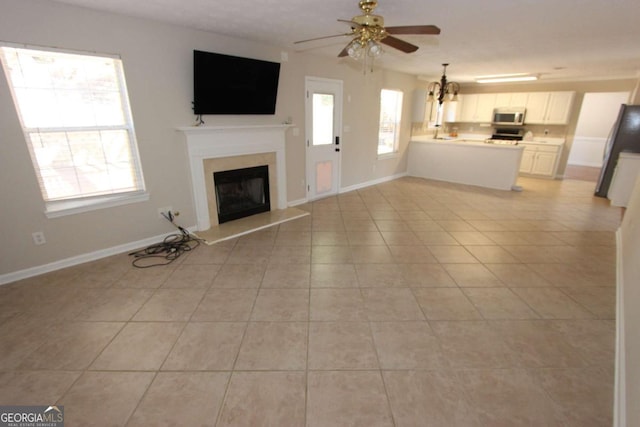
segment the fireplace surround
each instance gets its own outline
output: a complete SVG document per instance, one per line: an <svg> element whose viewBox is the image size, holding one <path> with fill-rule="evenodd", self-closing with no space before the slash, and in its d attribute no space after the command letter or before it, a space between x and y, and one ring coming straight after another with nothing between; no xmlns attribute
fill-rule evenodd
<svg viewBox="0 0 640 427"><path fill-rule="evenodd" d="M211 178L213 172L262 165L269 165L269 185L271 209L287 209L285 142L285 132L292 125L258 125L240 126L203 126L179 128L187 147L190 167L192 188L196 212L197 228L200 232L218 224L217 213L217 205L215 201L215 187Z"/></svg>

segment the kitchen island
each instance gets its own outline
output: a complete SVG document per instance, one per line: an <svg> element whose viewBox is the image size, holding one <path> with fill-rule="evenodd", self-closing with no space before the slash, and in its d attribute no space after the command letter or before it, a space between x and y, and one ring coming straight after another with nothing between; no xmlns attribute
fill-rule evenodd
<svg viewBox="0 0 640 427"><path fill-rule="evenodd" d="M483 141L467 139L435 139L425 136L411 137L408 154L408 175L436 180L503 190L521 190L516 184L524 147L518 145L506 145L486 143Z"/></svg>

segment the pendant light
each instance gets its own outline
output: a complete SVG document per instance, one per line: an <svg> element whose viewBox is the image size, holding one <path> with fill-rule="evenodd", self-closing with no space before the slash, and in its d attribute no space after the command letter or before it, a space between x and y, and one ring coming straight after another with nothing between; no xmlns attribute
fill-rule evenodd
<svg viewBox="0 0 640 427"><path fill-rule="evenodd" d="M445 101L450 101L454 102L458 101L458 94L460 90L460 86L459 83L447 81L446 73L446 69L449 63L443 64L443 74L439 82L430 82L427 88L428 94L428 101L433 102L437 100L441 106Z"/></svg>

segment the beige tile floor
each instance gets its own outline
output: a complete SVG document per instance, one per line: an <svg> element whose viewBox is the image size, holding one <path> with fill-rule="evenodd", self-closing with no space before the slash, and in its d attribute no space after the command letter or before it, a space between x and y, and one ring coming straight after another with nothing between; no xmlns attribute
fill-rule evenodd
<svg viewBox="0 0 640 427"><path fill-rule="evenodd" d="M593 183L575 180L554 181L520 178L523 193L495 191L407 178L304 205L312 215L213 246L204 245L169 266L135 270L124 254L0 287L0 404L64 404L67 426L115 425L142 426L523 426L611 426L613 393L615 317L615 231L621 219L621 211L592 196Z"/></svg>

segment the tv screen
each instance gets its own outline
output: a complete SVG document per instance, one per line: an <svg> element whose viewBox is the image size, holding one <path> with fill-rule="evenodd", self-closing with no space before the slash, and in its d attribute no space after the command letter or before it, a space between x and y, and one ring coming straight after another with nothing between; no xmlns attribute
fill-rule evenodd
<svg viewBox="0 0 640 427"><path fill-rule="evenodd" d="M265 61L194 50L194 97L193 108L195 114L244 114L271 115L275 113L280 67L279 63Z"/></svg>

